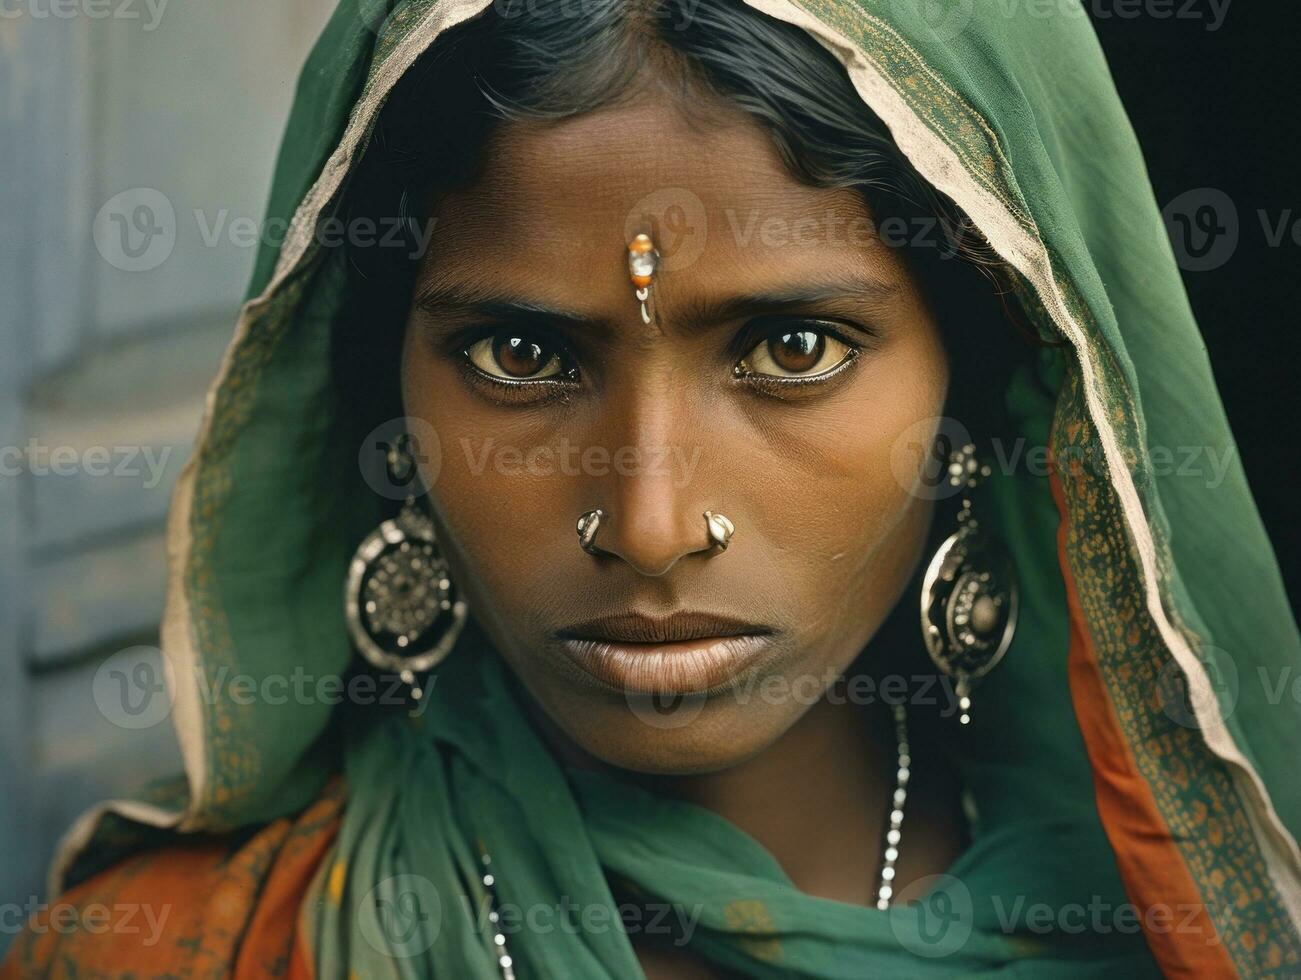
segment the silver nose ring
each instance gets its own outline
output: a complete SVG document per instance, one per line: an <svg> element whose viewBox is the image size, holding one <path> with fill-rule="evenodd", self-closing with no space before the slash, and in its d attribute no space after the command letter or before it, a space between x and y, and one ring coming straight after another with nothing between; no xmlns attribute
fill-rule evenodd
<svg viewBox="0 0 1301 980"><path fill-rule="evenodd" d="M735 531L735 526L732 521L722 514L706 510L703 515L705 519L711 541L721 550L726 550Z"/></svg>
<svg viewBox="0 0 1301 980"><path fill-rule="evenodd" d="M600 526L601 520L604 516L604 510L596 509L587 512L578 518L576 530L579 538L580 545L585 552L594 555L600 554L600 550L595 544L595 538Z"/></svg>
<svg viewBox="0 0 1301 980"><path fill-rule="evenodd" d="M605 512L598 508L585 513L577 519L576 530L580 545L586 553L597 555L603 552L595 542ZM735 523L720 513L705 510L704 517L711 546L716 546L720 551L726 550L735 531Z"/></svg>

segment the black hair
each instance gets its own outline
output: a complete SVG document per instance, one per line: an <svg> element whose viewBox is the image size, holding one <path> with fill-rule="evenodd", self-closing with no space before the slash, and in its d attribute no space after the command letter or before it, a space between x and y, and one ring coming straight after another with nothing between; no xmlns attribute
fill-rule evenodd
<svg viewBox="0 0 1301 980"><path fill-rule="evenodd" d="M491 134L509 120L563 119L636 98L650 85L697 112L722 103L748 113L765 127L794 177L815 186L859 189L880 228L891 218L908 230L907 258L936 313L953 370L946 413L977 435L1003 432L1002 401L1012 367L1029 349L1006 324L1013 315L1003 300L1006 270L963 212L919 177L880 121L859 97L842 65L805 31L759 12L738 0L499 0L480 15L450 30L435 42L395 86L379 115L371 143L345 194L348 218L397 216L408 230L404 248L349 248L349 272L356 313L335 346L343 388L387 395L389 403L365 408L376 420L401 415L396 354L419 264L420 225L439 194L471 183L481 170ZM379 372L360 386L357 372Z"/></svg>
<svg viewBox="0 0 1301 980"><path fill-rule="evenodd" d="M766 129L793 176L814 186L858 189L879 228L905 227L905 260L923 289L940 328L950 366L950 387L944 413L980 442L1010 433L1003 401L1013 372L1041 343L1010 303L1012 277L962 210L921 178L892 139L887 128L858 95L841 63L804 30L766 16L740 0L496 0L485 12L442 35L396 84L379 114L371 142L342 197L346 220L394 221L407 230L401 247L347 247L351 311L332 340L336 379L357 441L376 424L402 416L399 351L421 258L422 226L440 194L468 186L482 170L493 133L510 121L563 119L638 98L651 85L692 114L724 104L748 113ZM906 600L897 603L871 643L874 667L910 677L936 673L917 642L917 608ZM929 547L952 530L959 497L938 501ZM934 739L939 716L915 722L915 740ZM942 477L942 444L930 462Z"/></svg>

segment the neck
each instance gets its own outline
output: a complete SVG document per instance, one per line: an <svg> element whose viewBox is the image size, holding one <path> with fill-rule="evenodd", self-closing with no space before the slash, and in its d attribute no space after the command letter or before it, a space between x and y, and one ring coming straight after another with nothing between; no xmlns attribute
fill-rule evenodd
<svg viewBox="0 0 1301 980"><path fill-rule="evenodd" d="M803 893L858 904L873 904L889 801L895 785L896 750L885 704L862 707L846 701L837 704L823 699L811 708L783 736L755 757L722 771L696 775L643 777L644 783L654 790L704 807L720 814L764 846Z"/></svg>
<svg viewBox="0 0 1301 980"><path fill-rule="evenodd" d="M846 700L836 703L823 699L811 708L788 731L758 755L725 770L692 775L638 775L637 780L650 791L702 806L725 818L766 848L801 892L858 905L875 906L884 837L896 782L897 750L889 704L858 705ZM955 782L943 761L911 740L913 774L909 784L897 884L946 869L960 849L962 829ZM538 711L538 720L552 748L569 764L598 769L609 767L585 753Z"/></svg>

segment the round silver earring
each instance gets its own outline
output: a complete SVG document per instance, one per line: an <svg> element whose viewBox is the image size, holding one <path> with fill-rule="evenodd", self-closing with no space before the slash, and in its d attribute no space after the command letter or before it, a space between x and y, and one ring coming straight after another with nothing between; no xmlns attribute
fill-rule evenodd
<svg viewBox="0 0 1301 980"><path fill-rule="evenodd" d="M940 546L929 563L923 579L920 606L923 639L932 661L955 681L961 725L970 723L971 692L976 681L995 667L1006 653L1016 629L1018 592L1014 566L1004 550L973 516L970 494L991 471L978 463L975 446L968 444L950 454L947 476L950 485L963 491L962 505L957 518L958 528Z"/></svg>
<svg viewBox="0 0 1301 980"><path fill-rule="evenodd" d="M374 667L397 673L418 701L424 694L417 676L433 668L450 653L465 624L469 609L451 579L449 567L438 543L431 518L420 510L413 495L408 495L397 517L385 521L361 542L349 566L344 589L345 616L350 636L359 653ZM395 481L409 480L416 467L402 436L388 449L388 467Z"/></svg>

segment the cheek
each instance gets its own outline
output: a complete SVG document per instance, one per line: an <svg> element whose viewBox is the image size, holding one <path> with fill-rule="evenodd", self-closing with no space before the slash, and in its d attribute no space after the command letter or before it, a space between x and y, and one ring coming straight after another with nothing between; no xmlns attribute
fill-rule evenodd
<svg viewBox="0 0 1301 980"><path fill-rule="evenodd" d="M729 463L716 470L703 464L700 471L724 514L732 496L755 546L735 550L753 563L745 580L783 594L777 601L790 625L856 640L879 623L914 570L927 529L931 509L897 465L901 440L920 442L916 431L941 412L948 378L942 350L925 330L912 330L869 358L851 383L826 401L765 405L760 414L713 431L727 446ZM490 408L464 386L452 364L409 346L403 353L403 398L407 413L429 421L441 439L438 471L431 485L431 499L452 571L481 617L509 621L508 634L545 629L546 597L558 574L582 574L582 555L569 534L587 496L571 477L529 473L528 454L564 436L563 425L537 423L536 416ZM510 597L531 596L519 609Z"/></svg>
<svg viewBox="0 0 1301 980"><path fill-rule="evenodd" d="M918 566L933 510L927 497L917 492L923 458L937 431L946 396L948 376L944 353L933 330L917 330L876 354L861 366L861 373L834 404L782 426L780 443L800 448L769 464L775 476L764 499L776 510L767 518L775 529L773 545L776 554L798 554L808 570L806 601L828 611L822 622L855 632L855 641L883 620Z"/></svg>
<svg viewBox="0 0 1301 980"><path fill-rule="evenodd" d="M789 476L792 482L816 490L820 508L832 519L847 520L869 532L892 523L919 494L919 484L923 462L938 430L947 392L948 373L943 351L927 332L919 331L867 356L852 384L831 403L781 419L772 444L792 447L776 470Z"/></svg>
<svg viewBox="0 0 1301 980"><path fill-rule="evenodd" d="M513 596L537 596L543 573L568 557L558 550L570 541L563 532L573 525L564 507L565 489L557 484L563 475L530 472L529 455L549 438L534 427L493 410L465 388L455 368L445 360L405 348L402 369L403 400L406 413L430 423L439 438L437 470L422 467L443 550L452 567L452 574L481 619L508 618L518 630L517 617L529 612L510 608Z"/></svg>

